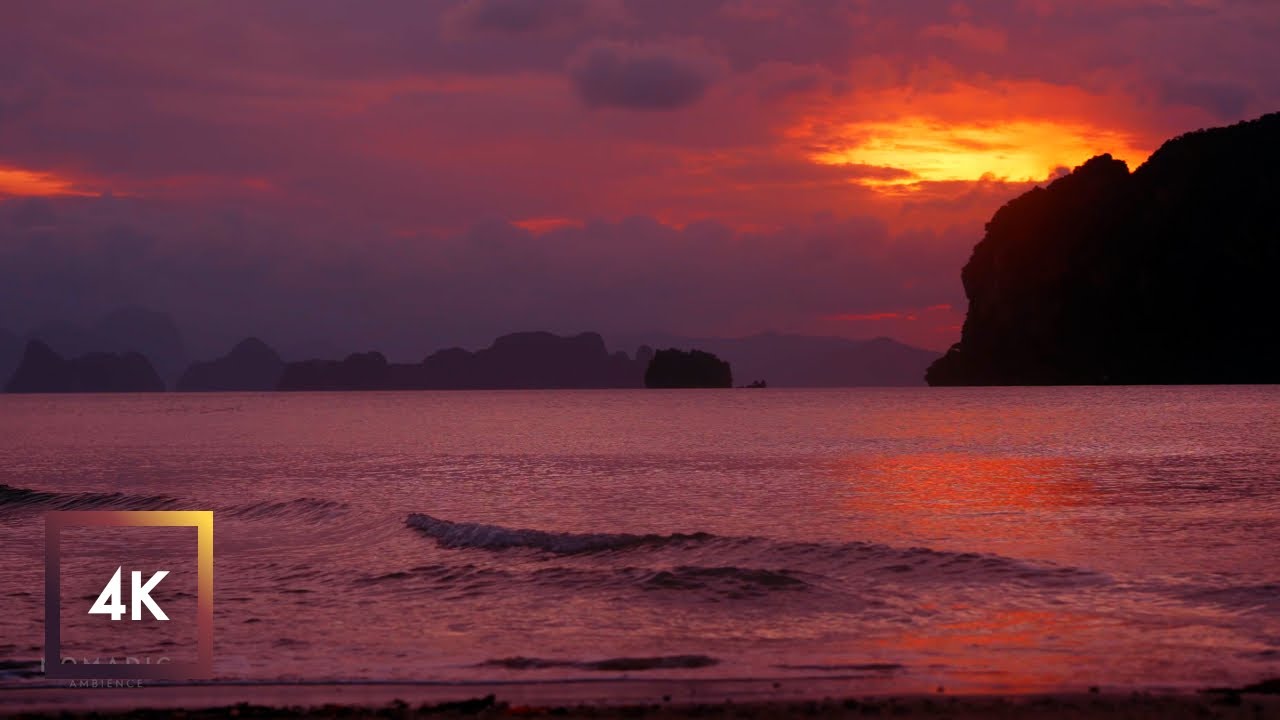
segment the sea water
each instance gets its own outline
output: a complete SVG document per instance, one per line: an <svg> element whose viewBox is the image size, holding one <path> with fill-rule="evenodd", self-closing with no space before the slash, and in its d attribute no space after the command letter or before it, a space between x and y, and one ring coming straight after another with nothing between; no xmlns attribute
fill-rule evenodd
<svg viewBox="0 0 1280 720"><path fill-rule="evenodd" d="M60 509L197 509L215 512L214 669L219 680L563 680L577 678L847 678L860 687L1015 691L1085 687L1190 688L1251 682L1280 674L1280 388L1268 387L587 391L0 396L0 684L39 683L44 636L44 513ZM140 662L194 652L194 530L83 528L63 536L62 655L77 663L126 656ZM173 570L153 594L173 617L168 625L144 617L130 638L100 633L105 618L87 612L112 570L140 564Z"/></svg>

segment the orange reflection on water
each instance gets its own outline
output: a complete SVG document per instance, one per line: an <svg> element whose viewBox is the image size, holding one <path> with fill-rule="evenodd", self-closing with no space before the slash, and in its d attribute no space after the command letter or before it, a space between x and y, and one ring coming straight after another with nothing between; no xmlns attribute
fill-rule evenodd
<svg viewBox="0 0 1280 720"><path fill-rule="evenodd" d="M1083 675L1099 677L1098 658L1082 657L1080 648L1096 646L1096 636L1107 632L1107 623L1097 616L1063 610L1003 609L982 608L981 618L963 617L876 639L874 644L889 652L908 652L916 655L918 666L933 666L952 679L971 677L972 687L950 687L950 691L980 691L1031 692L1052 690L1071 685ZM968 614L968 608L955 608L957 616Z"/></svg>
<svg viewBox="0 0 1280 720"><path fill-rule="evenodd" d="M996 456L955 453L924 453L875 457L850 468L846 501L871 537L911 538L922 545L941 550L990 552L1020 558L1056 559L1065 555L1063 543L1070 541L1071 508L1086 504L1093 486L1077 474L1078 467L1061 457Z"/></svg>

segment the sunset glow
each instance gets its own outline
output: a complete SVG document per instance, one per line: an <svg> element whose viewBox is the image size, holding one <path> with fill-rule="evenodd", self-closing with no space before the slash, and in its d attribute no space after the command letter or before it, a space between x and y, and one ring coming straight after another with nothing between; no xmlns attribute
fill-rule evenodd
<svg viewBox="0 0 1280 720"><path fill-rule="evenodd" d="M95 196L98 194L77 189L72 181L51 173L26 170L21 168L0 166L0 196L43 196L47 197L66 196Z"/></svg>
<svg viewBox="0 0 1280 720"><path fill-rule="evenodd" d="M863 165L895 168L907 171L909 175L898 177L871 177L861 180L863 184L880 187L909 185L921 182L972 181L987 178L1016 182L1044 180L1060 168L1071 168L1098 154L1110 153L1129 162L1131 167L1141 163L1149 153L1134 147L1126 133L1042 120L1018 119L1005 122L951 123L924 117L909 117L897 121L847 125L840 131L838 145L813 153L812 160L827 165Z"/></svg>
<svg viewBox="0 0 1280 720"><path fill-rule="evenodd" d="M533 234L538 235L555 230L582 226L581 222L573 219L560 217L532 217L514 221L510 223Z"/></svg>
<svg viewBox="0 0 1280 720"><path fill-rule="evenodd" d="M127 288L129 298L233 328L252 325L305 345L317 337L370 346L382 335L475 345L518 327L592 328L610 338L661 329L685 335L722 337L769 331L891 338L941 351L955 343L967 304L958 275L988 218L1007 201L1105 152L1136 168L1168 137L1274 110L1272 97L1244 92L1231 78L1253 71L1246 52L1270 52L1266 25L1225 8L1204 9L1206 27L1189 33L1184 14L1162 1L873 4L840 0L762 0L664 4L622 0L443 0L414 7L306 6L315 23L297 24L294 14L206 6L200 12L146 7L101 14L72 28L56 9L33 5L0 45L16 69L40 56L39 71L0 90L0 209L22 214L17 226L52 232L84 254L83 267L102 268L103 298L69 265L34 256L9 262L12 288L41 267L67 267L66 278L34 287L9 325L39 324L39 307L89 315ZM114 245L95 243L99 226L129 228L137 279L120 281ZM214 283L169 280L210 273L193 258L226 259L215 267L255 290L229 303ZM1194 77L1170 72L1170 49L1196 47L1210 39ZM78 47L116 59L90 74ZM582 302L606 288L608 302Z"/></svg>

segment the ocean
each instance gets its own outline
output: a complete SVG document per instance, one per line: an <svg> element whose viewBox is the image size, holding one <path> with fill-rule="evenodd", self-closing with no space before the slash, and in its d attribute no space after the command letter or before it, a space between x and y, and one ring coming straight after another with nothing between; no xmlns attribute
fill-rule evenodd
<svg viewBox="0 0 1280 720"><path fill-rule="evenodd" d="M863 690L1022 691L1103 688L1183 689L1246 683L1280 674L1280 388L1270 387L1047 388L204 394L0 396L0 684L39 684L44 637L44 512L75 509L193 509L214 511L214 670L218 681L563 681L586 678L842 678ZM60 624L64 662L177 658L193 652L194 530L78 528L64 533ZM116 567L150 572L162 566L172 571L152 595L172 619L108 622L87 611Z"/></svg>

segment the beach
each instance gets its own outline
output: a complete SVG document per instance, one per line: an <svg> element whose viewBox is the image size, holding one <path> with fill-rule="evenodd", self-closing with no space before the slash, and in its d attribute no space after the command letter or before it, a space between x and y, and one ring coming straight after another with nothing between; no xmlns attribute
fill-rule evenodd
<svg viewBox="0 0 1280 720"><path fill-rule="evenodd" d="M332 685L278 687L204 693L183 687L180 692L149 692L146 697L83 698L79 704L67 695L43 697L29 690L18 696L0 691L0 716L34 720L43 719L184 718L188 720L223 718L491 718L536 717L615 719L654 718L733 718L743 720L768 720L791 717L860 718L872 717L969 718L1072 718L1082 719L1280 718L1280 697L1273 686L1266 693L1227 691L1191 693L1089 692L1013 695L949 695L945 693L871 696L805 695L823 687L781 688L768 683L754 689L743 683L639 683L629 688L611 684L563 695L565 688L527 687L415 688L401 685L355 687ZM228 704L228 697L249 697L255 699Z"/></svg>

